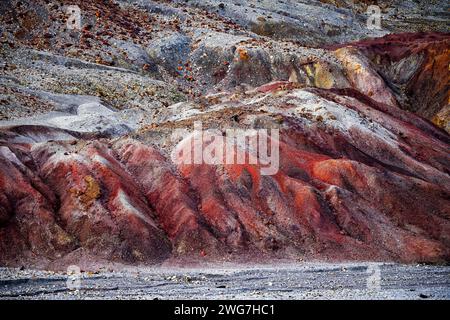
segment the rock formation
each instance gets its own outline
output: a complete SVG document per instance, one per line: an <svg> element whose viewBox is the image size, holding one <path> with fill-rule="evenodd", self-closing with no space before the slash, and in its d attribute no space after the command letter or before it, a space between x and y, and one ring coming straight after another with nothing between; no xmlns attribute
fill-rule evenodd
<svg viewBox="0 0 450 320"><path fill-rule="evenodd" d="M146 264L168 261L264 261L268 259L348 261L444 262L450 260L450 149L448 99L449 36L446 29L445 2L406 1L412 6L399 6L383 0L381 7L386 20L381 30L367 30L364 13L371 1L306 1L187 1L5 1L0 4L1 19L0 158L0 265L64 266L80 259ZM267 137L279 149L279 167L273 175L261 175L262 163L178 163L171 153L180 142L195 149L190 133L198 122L205 128L225 135L227 129L278 129L280 135ZM82 18L81 31L67 26L67 6L78 4ZM178 129L187 130L186 134L173 138ZM425 8L430 15L418 15Z"/></svg>

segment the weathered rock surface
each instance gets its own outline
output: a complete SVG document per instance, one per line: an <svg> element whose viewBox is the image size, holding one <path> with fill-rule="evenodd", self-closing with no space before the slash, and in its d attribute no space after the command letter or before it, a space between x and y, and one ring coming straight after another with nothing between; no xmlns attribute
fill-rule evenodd
<svg viewBox="0 0 450 320"><path fill-rule="evenodd" d="M143 129L132 138L121 138L117 141L61 138L54 142L18 143L4 141L2 149L2 184L4 199L2 205L2 231L13 245L2 250L2 261L10 261L20 247L20 253L45 255L40 250L52 248L49 259L60 256L75 248L82 248L106 258L129 262L160 261L169 255L217 259L232 259L233 255L258 252L276 257L416 261L439 261L449 259L450 226L449 213L448 136L429 125L422 128L413 124L415 119L402 119L403 111L390 115L376 108L380 104L371 99L369 104L343 93L339 94L325 90L281 89L275 86L273 90L244 97L230 108L224 102L183 120L188 123L201 119L205 125L213 126L219 122L230 127L237 114L240 126L257 128L263 122L280 125L280 170L273 176L262 176L256 165L175 165L167 155L171 123ZM56 228L60 233L33 229L39 237L30 239L30 231L26 226L33 221L46 230ZM157 132L166 148L150 145Z"/></svg>
<svg viewBox="0 0 450 320"><path fill-rule="evenodd" d="M450 260L450 138L448 134L448 51L450 39L443 24L442 2L428 6L430 15L419 19L415 2L409 7L387 4L382 8L387 15L398 17L381 31L365 30L365 1L350 7L348 1L273 2L211 1L118 1L62 2L31 1L28 5L11 0L0 4L2 29L0 92L0 265L62 266L78 259L113 261L140 264L189 259L201 261L247 259L251 261L274 258L295 259L395 261L408 262L441 262ZM174 161L172 151L179 142L189 145L193 136L186 133L177 140L172 135L175 129L193 130L195 121L224 134L226 129L280 129L279 137L271 137L271 144L279 146L279 169L272 175L261 175L261 164L181 164ZM65 6L77 3L83 15L83 30L65 30ZM423 31L424 22L430 22L428 33L396 33L381 38L365 39L395 31Z"/></svg>

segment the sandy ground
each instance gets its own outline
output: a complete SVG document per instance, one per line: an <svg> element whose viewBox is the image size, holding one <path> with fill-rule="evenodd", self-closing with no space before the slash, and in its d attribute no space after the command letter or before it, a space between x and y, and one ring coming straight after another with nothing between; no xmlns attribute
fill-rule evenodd
<svg viewBox="0 0 450 320"><path fill-rule="evenodd" d="M204 269L198 268L132 268L123 271L73 274L69 276L65 273L0 268L0 299L185 299L450 299L450 266L442 266L350 263L338 264L311 263L298 265L285 265L278 267L257 266L253 267L209 267Z"/></svg>

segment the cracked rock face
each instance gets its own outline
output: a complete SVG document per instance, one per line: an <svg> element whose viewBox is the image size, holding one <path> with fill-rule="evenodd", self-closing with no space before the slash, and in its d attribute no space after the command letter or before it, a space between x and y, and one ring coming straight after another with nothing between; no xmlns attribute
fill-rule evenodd
<svg viewBox="0 0 450 320"><path fill-rule="evenodd" d="M385 20L382 30L368 30L365 23L365 12L371 1L269 1L30 1L26 3L10 0L1 3L0 138L0 265L27 265L44 268L59 268L82 261L108 261L133 264L216 261L264 262L272 259L346 261L446 262L450 260L450 179L448 89L449 44L443 2L404 1L400 6L384 0L380 4ZM245 157L258 159L255 163L190 163L174 161L174 149L184 145L182 160L199 148L206 150L212 141L199 141L193 130L200 121L204 129L224 138L228 129L262 130L278 129L279 135L267 135L271 145L279 150L278 168L266 176L261 153L246 149ZM66 30L66 7L77 3L83 16L81 30ZM235 144L235 152L244 145Z"/></svg>

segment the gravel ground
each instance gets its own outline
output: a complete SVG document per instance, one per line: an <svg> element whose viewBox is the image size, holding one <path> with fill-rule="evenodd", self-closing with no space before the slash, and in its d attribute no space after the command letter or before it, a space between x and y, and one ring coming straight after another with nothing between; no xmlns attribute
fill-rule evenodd
<svg viewBox="0 0 450 320"><path fill-rule="evenodd" d="M121 271L92 273L82 272L79 276L53 272L0 268L0 299L185 299L450 299L450 267L444 266L348 263L344 264L334 264L312 263L297 265L285 265L278 267L257 266L253 267L210 267L202 269L172 268L133 268Z"/></svg>

